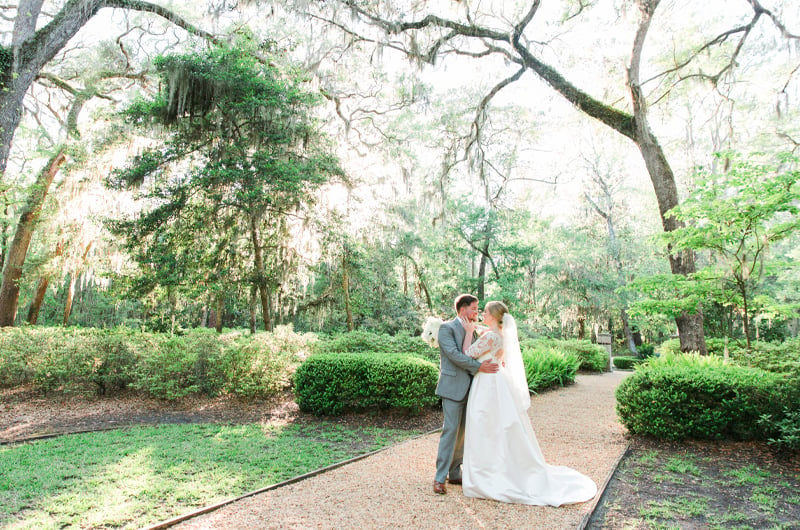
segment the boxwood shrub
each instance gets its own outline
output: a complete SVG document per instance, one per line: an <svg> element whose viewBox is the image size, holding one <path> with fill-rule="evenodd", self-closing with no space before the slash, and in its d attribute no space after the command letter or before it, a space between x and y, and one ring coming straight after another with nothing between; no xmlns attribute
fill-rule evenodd
<svg viewBox="0 0 800 530"><path fill-rule="evenodd" d="M759 418L769 414L775 424L792 411L800 409L796 385L788 377L753 368L725 364L716 358L683 355L642 365L631 375L624 379L616 391L618 414L623 425L633 434L648 435L667 440L695 439L769 439L777 434L759 425Z"/></svg>
<svg viewBox="0 0 800 530"><path fill-rule="evenodd" d="M414 356L373 352L313 354L294 373L294 386L296 401L302 411L320 415L337 415L347 411L362 411L372 409L399 408L411 413L420 413L424 407L435 405L438 401L435 391L438 378L438 367L430 361Z"/></svg>
<svg viewBox="0 0 800 530"><path fill-rule="evenodd" d="M623 370L629 370L634 368L645 360L638 357L628 356L618 356L613 358L613 364L615 368Z"/></svg>

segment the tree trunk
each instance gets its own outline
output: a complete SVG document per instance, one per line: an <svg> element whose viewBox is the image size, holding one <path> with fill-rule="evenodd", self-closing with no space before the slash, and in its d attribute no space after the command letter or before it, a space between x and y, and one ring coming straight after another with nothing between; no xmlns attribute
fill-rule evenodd
<svg viewBox="0 0 800 530"><path fill-rule="evenodd" d="M256 323L256 319L258 296L258 288L255 284L251 285L249 301L249 320L250 330L251 334L255 334L257 325Z"/></svg>
<svg viewBox="0 0 800 530"><path fill-rule="evenodd" d="M266 319L269 323L268 331L273 331L275 326L275 313L273 305L272 293L272 289L266 289L266 305L268 313Z"/></svg>
<svg viewBox="0 0 800 530"><path fill-rule="evenodd" d="M621 311L621 318L623 326L623 330L627 345L630 352L634 354L638 353L636 346L635 338L630 326L629 319L626 309L622 308Z"/></svg>
<svg viewBox="0 0 800 530"><path fill-rule="evenodd" d="M223 314L225 301L224 296L221 292L217 297L216 302L216 320L215 329L217 333L221 333L223 329Z"/></svg>
<svg viewBox="0 0 800 530"><path fill-rule="evenodd" d="M253 243L255 275L254 281L259 290L262 309L262 316L266 331L272 330L268 287L264 271L263 257L258 226L258 221L254 215L251 219L251 239Z"/></svg>
<svg viewBox="0 0 800 530"><path fill-rule="evenodd" d="M0 326L13 326L17 312L19 296L19 284L21 279L23 267L34 230L41 214L41 209L52 181L66 158L63 147L51 158L48 163L39 174L26 204L21 213L13 239L8 251L7 258L0 287Z"/></svg>
<svg viewBox="0 0 800 530"><path fill-rule="evenodd" d="M418 284L422 292L425 296L427 306L432 313L433 310L433 306L431 297L428 289L423 279L418 277Z"/></svg>
<svg viewBox="0 0 800 530"><path fill-rule="evenodd" d="M30 325L35 325L37 322L41 307L46 294L49 283L49 279L46 275L40 278L33 298L29 307L26 321Z"/></svg>
<svg viewBox="0 0 800 530"><path fill-rule="evenodd" d="M403 261L402 277L403 281L403 290L404 296L408 297L408 268L407 261L405 258Z"/></svg>
<svg viewBox="0 0 800 530"><path fill-rule="evenodd" d="M279 286L277 290L277 296L275 301L274 312L274 320L275 326L279 326L284 324L285 320L284 319L284 304L283 289ZM282 277L281 282L286 281ZM272 307L272 304L269 305Z"/></svg>
<svg viewBox="0 0 800 530"><path fill-rule="evenodd" d="M524 24L517 25L518 31L511 36L512 44L522 60L522 64L531 70L580 110L630 139L636 144L643 156L656 196L664 230L668 232L677 227L678 223L674 219L665 217L667 211L678 205L678 197L674 177L663 150L649 129L646 102L640 86L639 73L642 51L652 15L660 0L639 0L642 17L634 43L631 62L628 72L628 83L631 91L633 107L633 116L596 100L570 83L554 69L536 58L521 42L521 32L524 28ZM675 319L679 331L682 351L691 350L706 353L703 326L702 308L698 307L695 314L684 313ZM670 255L669 260L673 274L685 275L695 272L694 255L690 251L677 255ZM529 22L538 8L535 4L525 19Z"/></svg>
<svg viewBox="0 0 800 530"><path fill-rule="evenodd" d="M205 328L211 326L210 320L212 317L212 296L210 292L206 290L206 301L202 307L201 312L201 320L200 327Z"/></svg>
<svg viewBox="0 0 800 530"><path fill-rule="evenodd" d="M490 243L488 235L485 240L483 249L480 256L478 271L478 280L476 294L479 300L484 300L485 292L486 273L487 263L487 259Z"/></svg>
<svg viewBox="0 0 800 530"><path fill-rule="evenodd" d="M428 289L417 263L414 259L409 256L406 256L405 259L411 262L414 270L414 274L417 279L417 288L421 293L425 295L426 304L431 312L433 312L433 306L431 297Z"/></svg>
<svg viewBox="0 0 800 530"><path fill-rule="evenodd" d="M683 225L673 217L668 216L667 212L679 204L677 188L674 175L663 151L649 127L647 112L647 103L640 84L640 65L642 52L652 16L660 0L638 0L642 18L634 42L631 62L628 72L628 82L632 99L635 136L634 140L642 155L654 188L664 231L670 232ZM676 319L682 351L696 351L703 355L707 354L704 337L702 308L698 306L694 313L684 312ZM669 260L672 273L685 276L695 272L695 253L688 250L678 253L670 253Z"/></svg>
<svg viewBox="0 0 800 530"><path fill-rule="evenodd" d="M62 326L67 326L71 314L74 296L75 284L77 273L69 273L70 278L68 284L65 304L63 316L62 321Z"/></svg>
<svg viewBox="0 0 800 530"><path fill-rule="evenodd" d="M50 279L49 275L43 275L40 279L38 284L32 301L29 308L27 318L27 323L30 325L36 325L40 311L49 283ZM54 254L55 259L62 256L64 246L63 242L59 241L56 246Z"/></svg>
<svg viewBox="0 0 800 530"><path fill-rule="evenodd" d="M530 304L534 311L538 310L537 305L537 269L538 263L533 263L528 266L529 288Z"/></svg>
<svg viewBox="0 0 800 530"><path fill-rule="evenodd" d="M752 333L750 320L749 315L749 307L746 286L742 283L741 291L743 303L742 317L743 323L743 330L745 335L748 352L751 348L751 335Z"/></svg>
<svg viewBox="0 0 800 530"><path fill-rule="evenodd" d="M354 326L349 294L349 278L347 270L347 265L346 250L343 250L342 259L342 285L343 289L345 306L347 327L348 331L354 331Z"/></svg>
<svg viewBox="0 0 800 530"><path fill-rule="evenodd" d="M168 299L170 315L170 335L174 335L175 331L176 323L176 319L177 301L175 293L174 287L170 285L167 287L168 293Z"/></svg>
<svg viewBox="0 0 800 530"><path fill-rule="evenodd" d="M76 270L70 273L70 280L62 323L63 326L67 326L71 313L73 305L75 287L75 283L87 261L89 253L93 245L93 242L89 242L83 252L81 258L81 260Z"/></svg>
<svg viewBox="0 0 800 530"><path fill-rule="evenodd" d="M585 192L585 197L590 204L594 209L606 222L607 230L609 238L609 251L617 271L619 280L621 285L626 285L620 245L617 239L614 222L613 209L613 197L609 187L600 172L596 170L595 175L596 179L599 183L608 201L609 207L607 211L603 209ZM629 349L633 354L637 353L635 342L631 329L627 312L627 303L623 301L621 311L621 317L623 325L623 332ZM611 331L611 322L609 322L609 331Z"/></svg>

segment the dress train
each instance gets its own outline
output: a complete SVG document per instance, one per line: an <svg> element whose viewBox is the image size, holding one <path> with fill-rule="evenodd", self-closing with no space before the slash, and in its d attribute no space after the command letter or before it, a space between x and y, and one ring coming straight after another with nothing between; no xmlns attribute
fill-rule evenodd
<svg viewBox="0 0 800 530"><path fill-rule="evenodd" d="M505 367L495 374L479 373L474 378L470 391L466 415L466 434L463 467L463 494L469 497L492 499L504 502L537 505L557 506L588 501L597 494L597 486L590 478L568 467L550 465L546 463L526 411L514 398Z"/></svg>

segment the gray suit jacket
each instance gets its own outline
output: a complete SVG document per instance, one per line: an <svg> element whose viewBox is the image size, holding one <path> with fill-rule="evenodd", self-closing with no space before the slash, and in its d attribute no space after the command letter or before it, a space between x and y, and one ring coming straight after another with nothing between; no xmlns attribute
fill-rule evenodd
<svg viewBox="0 0 800 530"><path fill-rule="evenodd" d="M461 401L466 397L471 381L471 375L477 373L481 363L462 353L462 346L465 335L464 327L456 319L441 324L438 334L438 340L440 351L440 374L436 390L436 394L442 397L456 401Z"/></svg>

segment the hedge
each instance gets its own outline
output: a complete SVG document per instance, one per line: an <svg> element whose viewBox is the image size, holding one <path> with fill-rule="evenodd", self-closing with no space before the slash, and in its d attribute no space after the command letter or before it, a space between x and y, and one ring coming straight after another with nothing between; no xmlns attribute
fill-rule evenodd
<svg viewBox="0 0 800 530"><path fill-rule="evenodd" d="M438 378L438 367L430 361L412 355L389 354L381 352L365 352L361 353L341 353L317 354L310 357L299 367L294 375L294 383L296 402L302 411L320 415L336 415L349 411L393 408L402 409L414 414L421 412L423 408L437 404L439 398L434 394Z"/></svg>
<svg viewBox="0 0 800 530"><path fill-rule="evenodd" d="M757 341L752 342L751 349L747 350L745 340L728 340L717 338L706 338L706 344L709 355L723 358L725 347L728 349L729 358L740 365L763 369L771 372L789 374L800 373L800 338L796 338L780 343ZM676 355L681 353L679 339L671 339L662 343L657 350L662 355Z"/></svg>
<svg viewBox="0 0 800 530"><path fill-rule="evenodd" d="M633 434L648 435L667 440L680 440L688 438L705 439L764 440L781 435L777 426L789 414L800 409L800 399L796 382L783 375L771 373L763 370L723 363L718 359L688 355L642 365L632 374L623 380L616 392L618 414L623 425ZM763 415L770 415L769 425L759 421Z"/></svg>
<svg viewBox="0 0 800 530"><path fill-rule="evenodd" d="M638 357L628 356L617 356L612 359L614 367L623 370L627 370L635 368L637 365L641 364L645 360Z"/></svg>

